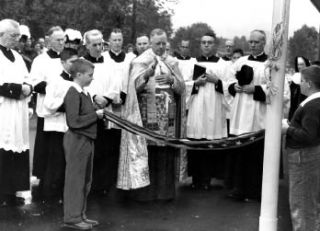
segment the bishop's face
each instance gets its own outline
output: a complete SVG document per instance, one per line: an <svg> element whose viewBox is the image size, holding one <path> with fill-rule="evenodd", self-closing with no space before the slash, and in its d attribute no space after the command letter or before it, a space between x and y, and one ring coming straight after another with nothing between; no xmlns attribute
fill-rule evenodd
<svg viewBox="0 0 320 231"><path fill-rule="evenodd" d="M89 42L86 47L87 47L88 50L90 55L91 56L95 58L99 58L100 57L103 50L103 38L100 36L91 36L93 37L89 37Z"/></svg>
<svg viewBox="0 0 320 231"><path fill-rule="evenodd" d="M151 47L154 53L159 56L162 56L165 52L166 51L167 37L165 33L158 35L157 34L152 37L151 40Z"/></svg>

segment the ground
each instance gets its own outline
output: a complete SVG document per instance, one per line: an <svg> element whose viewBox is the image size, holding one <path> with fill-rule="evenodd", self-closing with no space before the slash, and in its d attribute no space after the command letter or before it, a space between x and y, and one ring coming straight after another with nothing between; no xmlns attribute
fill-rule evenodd
<svg viewBox="0 0 320 231"><path fill-rule="evenodd" d="M163 203L139 203L124 199L123 192L115 189L104 197L100 197L90 198L88 204L88 210L87 214L90 219L97 219L101 223L99 227L92 229L98 231L258 231L260 207L260 203L255 203L235 202L225 197L227 192L224 190L198 191L190 189L187 183L179 185L177 197L175 201ZM0 208L0 231L66 231L71 229L61 227L63 213L61 205L49 205L38 203L32 203L19 207L12 207ZM288 188L285 180L281 180L279 188L278 225L278 231L290 231L291 227L288 204ZM31 122L31 143L33 144L35 129L34 121Z"/></svg>

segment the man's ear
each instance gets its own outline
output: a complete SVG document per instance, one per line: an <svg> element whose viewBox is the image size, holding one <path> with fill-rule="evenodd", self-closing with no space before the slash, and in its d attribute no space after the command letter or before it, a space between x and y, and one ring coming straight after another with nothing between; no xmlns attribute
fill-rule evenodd
<svg viewBox="0 0 320 231"><path fill-rule="evenodd" d="M76 78L79 78L82 74L83 73L77 72L76 74Z"/></svg>

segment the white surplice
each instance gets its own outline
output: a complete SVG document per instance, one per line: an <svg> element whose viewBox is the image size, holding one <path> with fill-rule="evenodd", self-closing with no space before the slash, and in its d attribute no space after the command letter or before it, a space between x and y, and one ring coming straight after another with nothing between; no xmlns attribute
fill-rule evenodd
<svg viewBox="0 0 320 231"><path fill-rule="evenodd" d="M0 148L8 151L12 151L18 153L24 152L29 149L29 117L28 102L30 98L17 99L13 99L0 96ZM20 54L13 50L12 51L16 60L12 62L5 57L1 51L0 54L0 85L7 83L23 84L25 82L29 82L28 75L28 71L24 62Z"/></svg>
<svg viewBox="0 0 320 231"><path fill-rule="evenodd" d="M232 106L231 110L230 129L230 133L234 135L238 135L244 133L257 131L265 128L266 103L259 101L253 99L253 94L240 93L236 93ZM260 86L266 95L267 91L267 84L268 78L266 66L266 61L262 62L250 60L248 60L249 56L245 56L238 59L234 65L234 66L230 73L233 75L233 82L238 82L235 78L236 72L240 70L243 65L247 65L253 68L254 75L252 81L255 86Z"/></svg>
<svg viewBox="0 0 320 231"><path fill-rule="evenodd" d="M222 82L223 86L223 94L216 91L214 83L207 82L204 86L199 87L198 93L191 95L189 106L189 110L187 118L187 137L197 139L216 139L224 137L228 137L227 136L226 111L228 106L224 95L228 93L226 93L226 72L227 64L224 60L220 58L217 62L198 62L198 66L199 65L206 67L206 72L209 74L213 74L217 76Z"/></svg>

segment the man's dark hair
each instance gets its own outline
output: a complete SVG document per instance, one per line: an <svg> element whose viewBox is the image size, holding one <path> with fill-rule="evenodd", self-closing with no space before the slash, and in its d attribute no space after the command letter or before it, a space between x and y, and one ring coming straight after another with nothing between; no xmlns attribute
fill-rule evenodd
<svg viewBox="0 0 320 231"><path fill-rule="evenodd" d="M112 33L121 33L122 35L122 30L119 28L116 28L112 29L112 30L110 34L110 37Z"/></svg>
<svg viewBox="0 0 320 231"><path fill-rule="evenodd" d="M78 52L74 49L70 48L65 48L60 54L60 59L63 61L65 61L69 59L73 56L78 56Z"/></svg>
<svg viewBox="0 0 320 231"><path fill-rule="evenodd" d="M145 33L140 33L136 36L136 40L141 37L145 37L149 38L149 36Z"/></svg>
<svg viewBox="0 0 320 231"><path fill-rule="evenodd" d="M237 48L233 50L232 54L238 53L241 54L242 57L244 54L243 50L239 48Z"/></svg>
<svg viewBox="0 0 320 231"><path fill-rule="evenodd" d="M206 31L208 32L204 33L202 37L207 36L211 37L215 39L216 39L216 37L215 33L211 31Z"/></svg>

